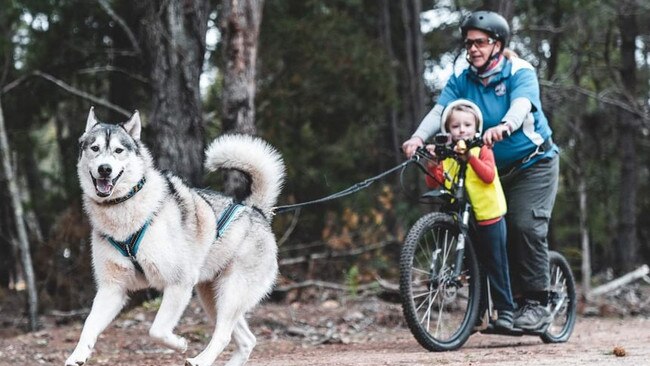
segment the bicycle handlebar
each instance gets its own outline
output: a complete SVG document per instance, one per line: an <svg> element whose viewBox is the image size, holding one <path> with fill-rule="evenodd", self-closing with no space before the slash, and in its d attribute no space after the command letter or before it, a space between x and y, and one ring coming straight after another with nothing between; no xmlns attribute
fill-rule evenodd
<svg viewBox="0 0 650 366"><path fill-rule="evenodd" d="M449 157L458 158L464 153L455 151L456 144L462 143L465 144L464 152L475 147L480 147L484 145L483 140L479 137L466 140L460 140L453 144L448 134L439 134L434 137L433 145L435 145L435 155L433 155L427 150L425 146L418 147L416 150L416 155L432 160L442 160Z"/></svg>

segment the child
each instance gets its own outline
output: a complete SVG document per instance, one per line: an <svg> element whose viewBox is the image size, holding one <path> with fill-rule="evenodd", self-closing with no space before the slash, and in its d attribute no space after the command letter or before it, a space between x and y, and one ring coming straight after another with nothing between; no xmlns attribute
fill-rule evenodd
<svg viewBox="0 0 650 366"><path fill-rule="evenodd" d="M506 226L505 222L506 204L505 198L496 169L493 152L489 146L485 145L467 150L460 158L469 162L465 182L465 187L471 203L476 221L475 249L488 277L495 308L499 314L494 326L512 330L514 306L511 292L506 244ZM461 140L472 139L482 132L482 115L480 109L472 102L461 98L449 104L442 115L442 132L450 134L454 144ZM429 162L429 170L435 178L426 176L427 185L432 188L438 187L444 180L444 172L453 179L458 171L458 163L449 157L440 163ZM433 155L435 146L429 144L427 148ZM456 144L455 151L461 152Z"/></svg>

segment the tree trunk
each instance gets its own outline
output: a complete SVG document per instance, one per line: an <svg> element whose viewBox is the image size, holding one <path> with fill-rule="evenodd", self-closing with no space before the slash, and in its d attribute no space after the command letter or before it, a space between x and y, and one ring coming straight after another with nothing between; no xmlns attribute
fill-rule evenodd
<svg viewBox="0 0 650 366"><path fill-rule="evenodd" d="M486 9L496 12L503 16L510 24L514 14L514 4L512 0L485 0L484 5Z"/></svg>
<svg viewBox="0 0 650 366"><path fill-rule="evenodd" d="M223 41L224 73L224 80L222 96L223 109L222 116L224 132L244 133L254 135L256 131L255 121L256 65L259 32L262 16L263 0L222 0L222 12L220 26Z"/></svg>
<svg viewBox="0 0 650 366"><path fill-rule="evenodd" d="M589 235L587 220L588 218L587 214L588 210L587 201L586 179L582 170L579 167L577 171L579 204L579 224L581 243L582 262L581 266L582 278L582 284L583 294L589 294L591 287L591 259Z"/></svg>
<svg viewBox="0 0 650 366"><path fill-rule="evenodd" d="M620 175L621 187L619 201L619 218L618 241L616 245L617 261L617 272L622 273L632 270L638 262L638 249L636 212L637 182L637 153L635 137L638 133L638 124L634 115L626 112L619 112L619 140L617 145L620 149ZM621 35L621 68L620 73L627 99L633 99L636 95L636 68L635 55L636 49L635 40L638 35L638 30L635 15L638 9L635 0L623 0L618 3L618 18Z"/></svg>
<svg viewBox="0 0 650 366"><path fill-rule="evenodd" d="M222 8L220 26L223 44L224 77L222 97L222 113L223 129L225 133L237 133L255 135L257 131L255 123L256 66L258 47L259 32L262 16L263 0L222 0ZM231 196L240 201L246 197L250 183L245 175L241 171L224 171L224 193Z"/></svg>
<svg viewBox="0 0 650 366"><path fill-rule="evenodd" d="M2 165L7 179L7 183L12 202L14 216L20 251L22 266L27 287L29 318L31 330L36 330L38 326L38 317L37 319L38 303L34 273L29 245L28 237L23 218L23 208L20 199L20 194L16 176L14 174L11 159L10 149L8 143L5 127L2 106L0 101L0 155L2 159Z"/></svg>
<svg viewBox="0 0 650 366"><path fill-rule="evenodd" d="M199 185L202 180L203 171L204 131L199 84L199 79L203 66L209 4L207 0L167 1L155 0L137 3L143 8L144 16L142 23L143 44L147 59L147 66L151 71L150 78L153 104L149 118L148 139L159 167L170 170L186 179L194 185Z"/></svg>
<svg viewBox="0 0 650 366"><path fill-rule="evenodd" d="M559 32L554 31L551 36L550 45L550 56L548 60L547 74L546 77L547 80L552 80L556 74L558 63L558 57L560 53L560 45L562 38L563 34ZM563 13L561 7L560 0L555 0L553 7L553 20L552 18L553 28L556 30L560 28L562 24Z"/></svg>
<svg viewBox="0 0 650 366"><path fill-rule="evenodd" d="M421 5L421 0L410 0L401 2L401 7L402 21L404 29L404 47L405 49L404 60L407 72L405 83L406 90L404 104L404 118L408 121L407 126L410 126L409 130L414 131L425 114L425 99L423 75L424 71L423 62L423 38L420 21Z"/></svg>
<svg viewBox="0 0 650 366"><path fill-rule="evenodd" d="M398 86L396 74L399 71L393 66L398 64L397 60L396 60L392 42L390 8L389 0L381 0L379 6L379 33L381 41L388 56L388 59L391 65L391 73L390 75L393 85ZM400 145L400 137L398 127L398 114L397 107L392 104L386 108L386 115L389 126L389 138L394 156L395 163L401 162L403 158L399 151Z"/></svg>

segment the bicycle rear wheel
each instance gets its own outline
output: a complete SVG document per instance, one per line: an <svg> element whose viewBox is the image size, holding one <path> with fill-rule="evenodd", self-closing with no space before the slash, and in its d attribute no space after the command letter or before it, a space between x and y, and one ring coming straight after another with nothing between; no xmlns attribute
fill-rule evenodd
<svg viewBox="0 0 650 366"><path fill-rule="evenodd" d="M421 217L409 231L402 249L400 260L400 291L404 316L411 331L418 342L429 351L446 351L458 349L466 342L476 321L480 295L480 280L478 264L470 240L466 237L462 267L458 276L453 276L456 260L459 229L454 219L450 214L435 212Z"/></svg>
<svg viewBox="0 0 650 366"><path fill-rule="evenodd" d="M551 311L556 313L545 333L540 336L544 343L561 343L565 342L570 338L575 324L576 316L576 294L575 283L573 275L569 265L565 258L559 253L553 251L549 252L550 270L550 277L549 306Z"/></svg>

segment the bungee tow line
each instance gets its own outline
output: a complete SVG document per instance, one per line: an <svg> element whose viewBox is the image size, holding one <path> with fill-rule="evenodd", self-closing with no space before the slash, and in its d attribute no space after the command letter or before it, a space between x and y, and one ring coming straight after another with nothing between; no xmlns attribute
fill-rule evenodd
<svg viewBox="0 0 650 366"><path fill-rule="evenodd" d="M380 174L357 183L345 189L322 198L297 204L278 206L272 208L273 214L281 213L298 209L302 207L318 203L320 203L336 199L352 194L366 188L376 181L396 171L404 168L410 164L415 162L420 169L426 171L426 169L419 161L421 157L416 154L408 160L407 160L392 168L387 170Z"/></svg>

